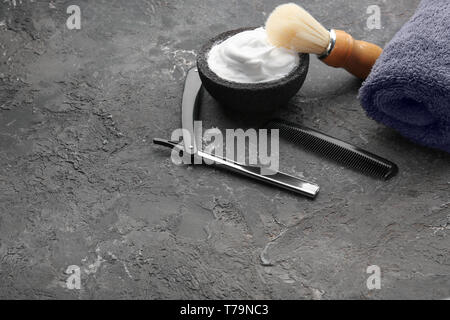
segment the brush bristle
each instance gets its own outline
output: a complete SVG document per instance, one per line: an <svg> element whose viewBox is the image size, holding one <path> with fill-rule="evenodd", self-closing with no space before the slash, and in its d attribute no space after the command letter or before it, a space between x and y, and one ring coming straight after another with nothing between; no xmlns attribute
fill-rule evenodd
<svg viewBox="0 0 450 320"><path fill-rule="evenodd" d="M303 53L308 53L321 54L325 52L330 42L330 33L313 17L301 7L293 3L289 3L277 7L269 17L266 23L266 30L268 34L269 41L275 46L284 47L288 49Z"/></svg>

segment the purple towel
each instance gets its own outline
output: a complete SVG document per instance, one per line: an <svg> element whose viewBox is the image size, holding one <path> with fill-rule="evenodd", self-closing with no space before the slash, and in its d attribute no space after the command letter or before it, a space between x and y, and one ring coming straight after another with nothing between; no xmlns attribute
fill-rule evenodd
<svg viewBox="0 0 450 320"><path fill-rule="evenodd" d="M405 24L386 47L360 91L361 102L369 117L394 129L404 136L420 144L450 152L450 0L422 0L415 14L409 22Z"/></svg>

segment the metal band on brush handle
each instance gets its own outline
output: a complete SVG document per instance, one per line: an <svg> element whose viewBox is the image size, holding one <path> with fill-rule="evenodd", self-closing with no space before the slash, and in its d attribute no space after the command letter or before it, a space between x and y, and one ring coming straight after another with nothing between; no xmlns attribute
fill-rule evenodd
<svg viewBox="0 0 450 320"><path fill-rule="evenodd" d="M323 59L327 57L331 52L334 49L336 41L336 33L334 29L330 29L329 34L330 32L330 41L328 46L325 52L319 56L319 59Z"/></svg>

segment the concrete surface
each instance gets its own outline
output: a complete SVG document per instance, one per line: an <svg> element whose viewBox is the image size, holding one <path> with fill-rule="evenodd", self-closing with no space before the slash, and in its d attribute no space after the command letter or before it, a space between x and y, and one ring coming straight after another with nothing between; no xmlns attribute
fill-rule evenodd
<svg viewBox="0 0 450 320"><path fill-rule="evenodd" d="M398 177L388 182L377 181L310 155L287 143L281 145L281 169L317 182L323 187L320 196L313 201L222 172L203 167L177 167L169 160L169 151L151 145L151 138L169 136L180 124L180 103L184 74L195 63L195 53L205 40L221 32L239 27L263 24L266 16L280 1L260 0L250 1L156 0L50 1L6 0L0 3L0 298L64 299L129 298L341 299L450 298L450 156L406 141L394 132L366 118L356 98L360 83L342 71L327 68L313 57L307 81L298 96L280 113L281 117L309 125L388 157L399 165L401 171ZM384 45L413 13L419 0L305 1L301 3L327 26L345 29L355 36ZM211 126L238 127L245 124L226 115L209 96L203 100L202 119ZM382 30L368 30L366 8L376 3L382 10ZM381 290L368 291L366 267L377 264L382 271ZM79 5L82 13L81 30L67 30L67 6ZM66 270L71 264L81 267L81 289L68 290Z"/></svg>

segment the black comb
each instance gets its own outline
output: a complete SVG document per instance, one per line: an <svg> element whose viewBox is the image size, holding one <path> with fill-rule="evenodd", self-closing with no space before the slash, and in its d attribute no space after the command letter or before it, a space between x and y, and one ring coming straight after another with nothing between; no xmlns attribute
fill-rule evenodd
<svg viewBox="0 0 450 320"><path fill-rule="evenodd" d="M305 149L311 151L368 175L386 180L390 179L398 173L398 169L397 165L387 160L348 143L344 142L320 132L310 128L302 126L282 120L277 119L269 121L267 125L267 129L279 129L280 136L294 143L299 145Z"/></svg>

